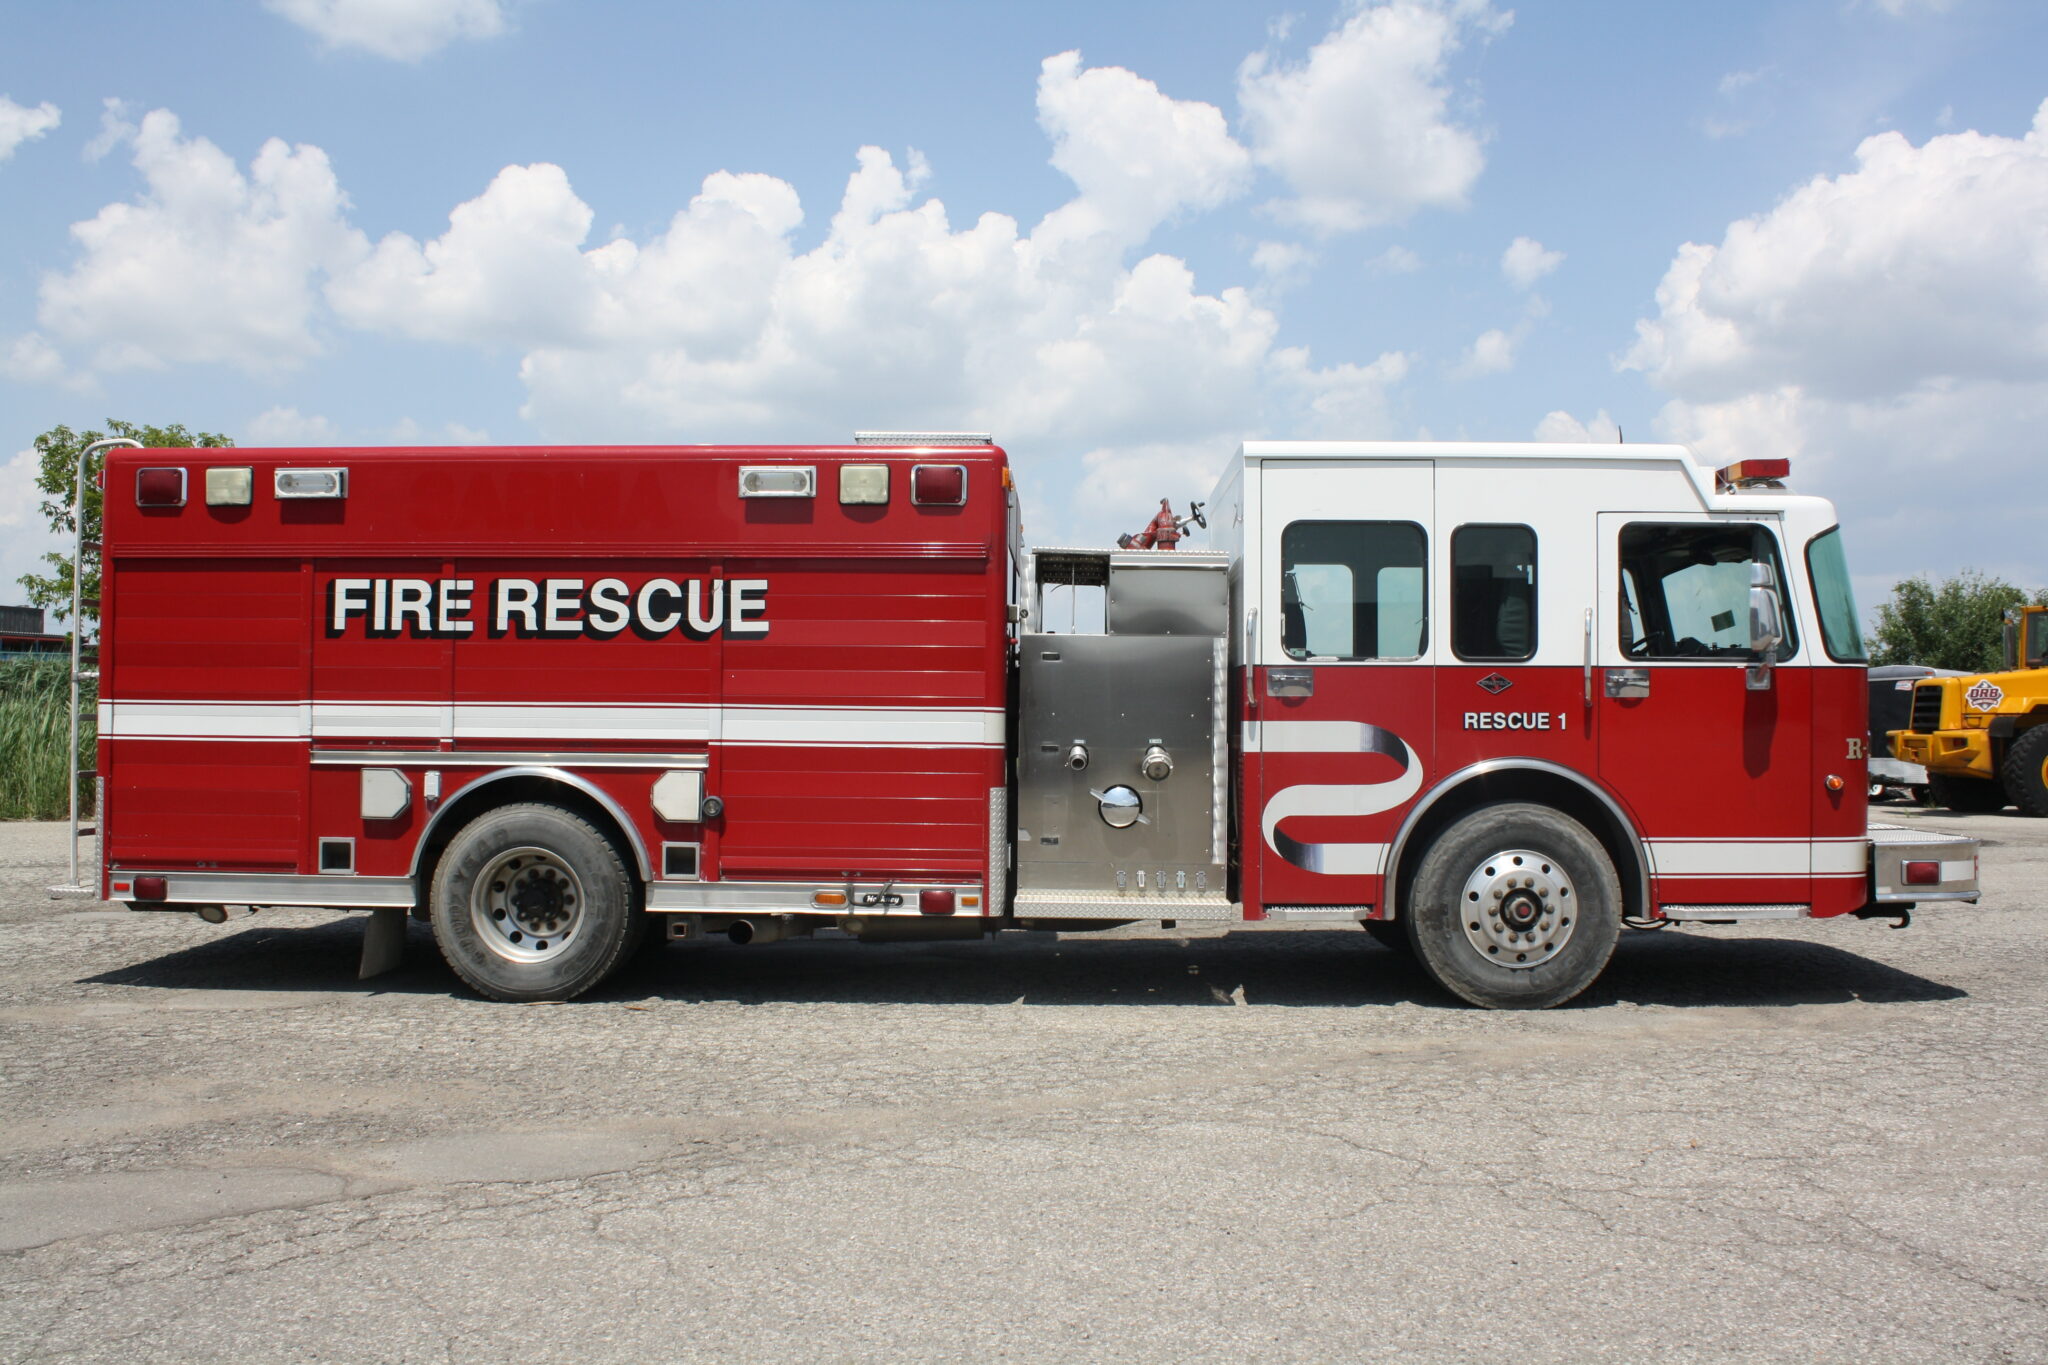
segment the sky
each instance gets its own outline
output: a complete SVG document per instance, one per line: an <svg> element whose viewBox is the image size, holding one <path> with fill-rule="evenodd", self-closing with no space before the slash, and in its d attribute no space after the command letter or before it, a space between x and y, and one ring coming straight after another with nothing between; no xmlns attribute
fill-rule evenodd
<svg viewBox="0 0 2048 1365"><path fill-rule="evenodd" d="M839 442L858 429L989 430L1012 454L1034 544L1101 543L1207 491L1242 439L1684 440L1710 462L1790 455L1794 487L1836 500L1866 611L1901 577L1974 568L2034 588L2048 581L2048 8L2038 0L1358 1L1287 8L1248 3L605 3L601 0L105 0L63 5L0 0L0 602L51 545L32 485L36 434L119 419L225 433L242 445Z"/></svg>

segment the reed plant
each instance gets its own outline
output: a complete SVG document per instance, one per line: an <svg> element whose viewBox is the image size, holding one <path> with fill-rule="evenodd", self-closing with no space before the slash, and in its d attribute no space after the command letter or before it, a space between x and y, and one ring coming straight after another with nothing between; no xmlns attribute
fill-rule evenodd
<svg viewBox="0 0 2048 1365"><path fill-rule="evenodd" d="M68 811L68 777L65 752L69 729L69 655L49 657L17 657L0 660L0 819L62 819ZM94 694L88 682L81 694L82 717L75 765L82 769L95 767ZM90 810L92 794L90 780L81 779L81 808Z"/></svg>

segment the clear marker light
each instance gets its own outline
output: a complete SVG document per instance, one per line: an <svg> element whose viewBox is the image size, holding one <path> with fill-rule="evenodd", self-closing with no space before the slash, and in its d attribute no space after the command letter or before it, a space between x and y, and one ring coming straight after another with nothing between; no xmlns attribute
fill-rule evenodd
<svg viewBox="0 0 2048 1365"><path fill-rule="evenodd" d="M278 469L274 476L274 494L281 499L345 498L347 494L347 480L348 472L346 468L310 468L306 469Z"/></svg>

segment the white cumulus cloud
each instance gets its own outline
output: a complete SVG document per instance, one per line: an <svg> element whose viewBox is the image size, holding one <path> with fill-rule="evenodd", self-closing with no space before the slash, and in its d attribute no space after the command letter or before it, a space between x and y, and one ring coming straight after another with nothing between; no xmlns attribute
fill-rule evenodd
<svg viewBox="0 0 2048 1365"><path fill-rule="evenodd" d="M304 414L291 406L273 406L246 422L237 437L240 444L253 447L321 446L339 444L342 438L334 423L324 416Z"/></svg>
<svg viewBox="0 0 2048 1365"><path fill-rule="evenodd" d="M1214 208L1241 193L1250 180L1250 156L1229 133L1223 114L1212 104L1168 98L1153 82L1117 66L1082 69L1080 53L1069 51L1042 62L1038 93L1038 121L1054 145L1050 162L1075 184L1080 196L1042 226L1041 240L1107 233L1119 245L1142 241L1155 228L1184 211Z"/></svg>
<svg viewBox="0 0 2048 1365"><path fill-rule="evenodd" d="M1475 377L1508 371L1514 366L1517 337L1502 329L1489 329L1481 334L1465 351L1457 372L1466 376Z"/></svg>
<svg viewBox="0 0 2048 1365"><path fill-rule="evenodd" d="M1865 554L1899 556L1898 571L1950 572L1964 564L2038 578L2039 528L2048 518L2048 480L2042 479L2039 433L2048 414L2048 103L2023 137L1961 132L1914 145L1895 132L1866 139L1850 172L1813 178L1767 212L1731 224L1718 245L1685 244L1657 290L1658 314L1638 322L1636 343L1623 360L1673 396L1658 419L1662 434L1694 443L1717 464L1746 455L1790 455L1802 459L1805 486L1831 495L1862 525L1888 529ZM1998 495L1928 500L1905 490L1957 480Z"/></svg>
<svg viewBox="0 0 2048 1365"><path fill-rule="evenodd" d="M245 175L230 157L204 138L184 138L176 116L158 109L124 134L147 187L135 201L111 204L71 229L81 255L70 270L47 276L40 287L38 321L47 337L91 349L94 365L102 369L159 368L175 363L223 363L259 371L289 367L316 353L314 274L345 267L364 251L364 241L344 220L348 205L323 150L273 139L263 145Z"/></svg>
<svg viewBox="0 0 2048 1365"><path fill-rule="evenodd" d="M17 582L28 573L48 571L41 557L58 546L39 508L42 495L36 482L40 472L40 455L32 448L18 451L0 466L0 601L19 603L26 600Z"/></svg>
<svg viewBox="0 0 2048 1365"><path fill-rule="evenodd" d="M1281 341L1279 316L1251 287L1202 285L1184 260L1146 247L1159 228L1245 192L1251 161L1212 105L1174 99L1140 76L1061 54L1043 64L1037 91L1039 121L1075 193L1029 228L998 212L957 221L925 188L933 173L922 156L862 146L822 230L799 245L807 210L793 186L770 175L718 170L654 233L592 241L597 216L559 165L508 165L430 233L388 232L373 243L351 223L349 205L319 148L267 144L247 171L159 110L132 127L121 109L109 112L112 145L133 145L147 191L74 228L81 249L71 269L44 282L39 334L16 341L17 365L63 373L61 346L99 368L195 361L274 369L306 358L338 326L516 358L527 421L548 440L840 440L857 428L993 430L1014 451L1026 489L1058 490L1037 502L1039 525L1100 536L1129 514L1103 501L1122 460L1148 470L1169 450L1190 482L1249 434L1389 436L1393 401L1412 361L1400 351L1334 364ZM257 416L250 439L331 440L333 424L282 405ZM1257 260L1267 285L1307 267L1307 248L1271 246Z"/></svg>
<svg viewBox="0 0 2048 1365"><path fill-rule="evenodd" d="M263 0L266 8L316 35L327 47L338 50L356 49L395 61L416 62L458 40L491 38L502 34L507 26L502 0Z"/></svg>
<svg viewBox="0 0 2048 1365"><path fill-rule="evenodd" d="M1538 281L1556 270L1564 260L1564 253L1547 249L1539 242L1525 236L1518 236L1503 253L1501 267L1503 274L1516 289L1525 291L1531 289Z"/></svg>
<svg viewBox="0 0 2048 1365"><path fill-rule="evenodd" d="M1244 129L1256 160L1283 179L1294 194L1269 206L1278 217L1327 235L1401 220L1420 207L1461 207L1483 167L1482 135L1454 113L1447 73L1450 58L1472 35L1487 37L1502 32L1513 17L1480 0L1389 0L1353 6L1351 14L1297 63L1285 63L1266 53L1254 53L1239 68L1238 91Z"/></svg>
<svg viewBox="0 0 2048 1365"><path fill-rule="evenodd" d="M1533 434L1535 440L1545 442L1584 443L1614 443L1620 440L1621 433L1618 425L1605 409L1600 409L1591 420L1581 421L1566 410L1555 410L1547 414L1537 425Z"/></svg>
<svg viewBox="0 0 2048 1365"><path fill-rule="evenodd" d="M40 138L59 125L62 114L57 106L46 101L34 107L21 106L4 94L0 94L0 162L7 161L21 144Z"/></svg>

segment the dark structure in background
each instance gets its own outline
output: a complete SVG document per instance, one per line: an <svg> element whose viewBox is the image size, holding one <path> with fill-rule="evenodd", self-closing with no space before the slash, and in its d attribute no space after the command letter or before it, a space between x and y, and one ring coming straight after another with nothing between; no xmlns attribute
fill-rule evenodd
<svg viewBox="0 0 2048 1365"><path fill-rule="evenodd" d="M43 654L69 654L68 635L46 633L44 609L25 606L0 606L0 657Z"/></svg>

